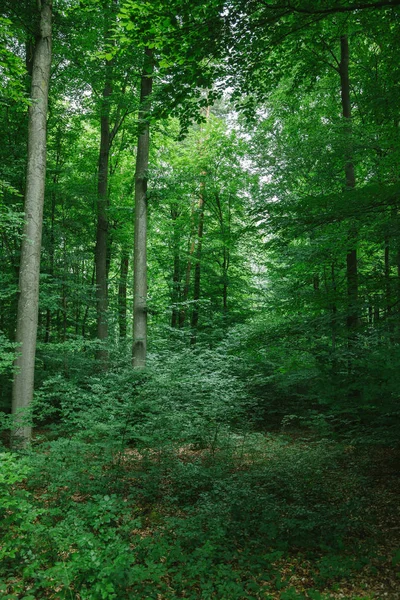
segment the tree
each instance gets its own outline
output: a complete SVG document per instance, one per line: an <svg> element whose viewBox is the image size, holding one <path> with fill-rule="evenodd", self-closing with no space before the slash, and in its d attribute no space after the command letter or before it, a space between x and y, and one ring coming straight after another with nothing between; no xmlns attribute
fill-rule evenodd
<svg viewBox="0 0 400 600"><path fill-rule="evenodd" d="M146 364L147 344L147 174L149 159L149 146L150 142L149 123L149 105L153 82L152 75L153 66L152 51L146 47L144 51L143 72L141 79L139 125L136 160L135 183L135 219L134 242L134 299L133 316L134 320L133 331L133 367L137 369L144 368Z"/></svg>
<svg viewBox="0 0 400 600"><path fill-rule="evenodd" d="M15 361L16 372L14 378L12 407L13 413L17 415L16 428L16 435L24 444L30 440L31 428L23 423L18 413L30 405L33 395L38 311L40 260L44 195L46 168L46 141L47 113L51 60L52 30L52 0L43 0L40 7L37 37L34 49L31 90L31 105L29 109L28 150L25 202L25 218L24 235L22 244L19 283L20 293L18 308L16 342L20 345L19 354Z"/></svg>
<svg viewBox="0 0 400 600"><path fill-rule="evenodd" d="M349 191L355 187L355 177L352 153L351 126L351 107L349 73L349 45L347 35L342 35L340 40L341 52L339 67L341 86L341 99L343 115L345 122L345 134L347 138L345 162L345 174L346 190ZM356 245L357 235L354 223L350 227L348 243L349 247L346 258L347 276L348 309L347 314L347 325L351 336L358 322L358 281L357 252Z"/></svg>

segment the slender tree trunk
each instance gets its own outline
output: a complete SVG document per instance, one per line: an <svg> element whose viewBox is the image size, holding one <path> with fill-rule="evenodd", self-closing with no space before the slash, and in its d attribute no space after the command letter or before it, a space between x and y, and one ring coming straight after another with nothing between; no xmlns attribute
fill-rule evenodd
<svg viewBox="0 0 400 600"><path fill-rule="evenodd" d="M205 180L203 179L200 184L200 190L198 206L198 229L197 236L196 259L194 272L193 293L193 301L194 299L193 309L191 317L191 326L192 332L190 345L195 345L197 338L197 329L199 317L199 303L201 292L201 264L203 239L204 221L204 201ZM210 107L208 105L205 110L205 118L208 119L210 111ZM207 173L204 169L200 176L205 177Z"/></svg>
<svg viewBox="0 0 400 600"><path fill-rule="evenodd" d="M386 313L389 317L391 313L391 293L390 270L390 244L389 239L386 235L384 245L384 263L385 285L386 307Z"/></svg>
<svg viewBox="0 0 400 600"><path fill-rule="evenodd" d="M221 234L223 243L222 268L222 291L223 311L226 316L228 301L228 273L230 258L229 246L227 246L227 238L230 237L230 204L228 207L228 226L226 227L219 194L217 193L215 197L217 208Z"/></svg>
<svg viewBox="0 0 400 600"><path fill-rule="evenodd" d="M110 98L112 91L112 69L111 62L107 60L105 69L106 75L101 108L101 135L98 168L97 207L97 223L95 257L96 279L97 334L97 338L102 342L106 340L108 336L107 312L108 306L107 263L108 227L109 227L107 210L108 206L108 180L110 145ZM97 359L101 361L105 367L108 357L107 350L101 349L97 353Z"/></svg>
<svg viewBox="0 0 400 600"><path fill-rule="evenodd" d="M349 78L349 50L348 37L345 35L341 37L341 56L339 72L340 72L342 113L345 121L346 149L345 178L346 190L352 190L355 186L355 177L354 166L352 158L352 143L350 87ZM347 326L349 333L349 341L352 339L355 327L358 325L358 275L357 252L357 229L353 222L349 227L348 236L348 250L346 258L347 293L348 299Z"/></svg>
<svg viewBox="0 0 400 600"><path fill-rule="evenodd" d="M191 215L191 231L188 244L188 256L185 273L185 281L182 296L182 306L180 310L179 317L179 327L183 328L186 320L187 308L186 304L189 298L190 283L192 263L192 259L195 249L195 236L196 232L195 227L195 202L196 201L192 200Z"/></svg>
<svg viewBox="0 0 400 600"><path fill-rule="evenodd" d="M120 271L119 287L118 292L118 299L119 309L118 313L119 325L119 331L120 339L126 338L127 328L127 280L129 265L129 257L124 251L121 256Z"/></svg>
<svg viewBox="0 0 400 600"><path fill-rule="evenodd" d="M181 276L180 271L180 240L179 229L177 223L177 219L179 215L179 211L175 207L171 207L171 215L173 227L173 265L172 288L171 299L172 303L171 328L177 328L179 324L179 313L178 304L180 300L180 280Z"/></svg>
<svg viewBox="0 0 400 600"><path fill-rule="evenodd" d="M331 265L332 295L332 308L331 327L332 345L332 349L336 351L336 341L337 319L337 311L336 300L337 288L336 283L335 266L333 262Z"/></svg>
<svg viewBox="0 0 400 600"><path fill-rule="evenodd" d="M133 345L132 352L134 369L141 369L146 366L147 346L147 174L149 158L149 150L150 140L148 115L150 107L150 97L152 90L152 70L153 66L152 51L146 47L144 58L144 68L141 83L139 121L139 128L137 148L135 179L135 215L134 238L134 268Z"/></svg>
<svg viewBox="0 0 400 600"><path fill-rule="evenodd" d="M20 295L18 305L16 341L20 346L18 355L15 361L16 372L13 380L12 411L15 414L29 406L33 397L34 383L34 372L37 334L41 243L46 169L46 135L48 100L51 60L52 24L52 0L42 0L40 12L40 22L38 36L34 52L31 91L32 103L29 109L27 171L25 201L25 222L21 253L19 284ZM23 444L28 443L31 435L31 427L23 425L22 420L19 427L17 418L15 436Z"/></svg>
<svg viewBox="0 0 400 600"><path fill-rule="evenodd" d="M191 318L191 326L192 332L191 343L193 346L196 342L196 330L198 325L199 313L199 304L201 289L201 267L202 249L204 225L204 183L202 181L198 207L198 232L197 236L196 259L194 271L193 296L194 303Z"/></svg>

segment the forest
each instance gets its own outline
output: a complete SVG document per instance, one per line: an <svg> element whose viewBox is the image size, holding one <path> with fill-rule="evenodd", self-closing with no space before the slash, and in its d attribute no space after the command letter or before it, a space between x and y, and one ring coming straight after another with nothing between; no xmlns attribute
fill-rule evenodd
<svg viewBox="0 0 400 600"><path fill-rule="evenodd" d="M400 499L399 495L400 367L400 0L0 0L0 600L400 600Z"/></svg>

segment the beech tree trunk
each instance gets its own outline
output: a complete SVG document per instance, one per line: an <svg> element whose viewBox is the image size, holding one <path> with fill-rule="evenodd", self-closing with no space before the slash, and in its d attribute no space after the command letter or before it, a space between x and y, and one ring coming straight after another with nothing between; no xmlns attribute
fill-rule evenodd
<svg viewBox="0 0 400 600"><path fill-rule="evenodd" d="M222 269L222 292L223 310L225 317L227 313L228 303L228 272L230 264L230 251L228 242L230 238L230 226L231 214L230 203L228 199L228 222L226 226L219 194L217 193L215 197L217 208L221 234L223 240L222 259L221 267Z"/></svg>
<svg viewBox="0 0 400 600"><path fill-rule="evenodd" d="M191 319L191 326L192 332L191 343L192 345L196 343L196 332L199 316L199 304L201 288L201 266L202 248L204 224L204 183L202 183L199 199L198 208L198 232L197 236L196 259L194 270L193 295L194 304Z"/></svg>
<svg viewBox="0 0 400 600"><path fill-rule="evenodd" d="M108 306L107 266L108 226L109 228L107 211L108 205L108 180L110 145L110 98L112 91L111 68L111 61L106 61L106 74L101 107L101 133L98 170L97 203L97 222L95 255L96 287L97 329L97 338L101 341L105 341L108 336L107 312ZM100 349L97 353L97 359L106 364L108 357L106 349Z"/></svg>
<svg viewBox="0 0 400 600"><path fill-rule="evenodd" d="M188 257L185 272L185 279L181 302L182 300L181 308L179 314L179 327L183 328L185 324L187 311L187 304L189 296L191 274L192 262L192 258L194 253L195 247L195 236L196 232L195 225L195 202L193 198L192 202L191 213L191 230L189 239L188 244Z"/></svg>
<svg viewBox="0 0 400 600"><path fill-rule="evenodd" d="M346 190L352 190L355 186L355 177L354 166L352 158L352 144L350 87L349 78L349 47L347 34L341 37L341 57L339 70L341 83L341 93L342 113L345 120L346 149L345 180ZM350 337L358 323L358 286L357 243L357 230L354 222L349 227L348 238L348 249L346 259L346 271L348 303L347 320L347 326Z"/></svg>
<svg viewBox="0 0 400 600"><path fill-rule="evenodd" d="M129 259L128 255L123 252L121 256L120 271L119 287L118 292L118 299L119 309L118 313L119 319L119 334L121 339L126 338L127 328L127 280L129 264Z"/></svg>
<svg viewBox="0 0 400 600"><path fill-rule="evenodd" d="M179 211L175 206L171 206L171 215L173 231L173 266L172 283L171 300L172 304L171 327L173 328L177 328L179 323L179 311L178 304L180 301L180 291L181 293L180 284L181 279L180 268L180 235L177 220L179 216Z"/></svg>
<svg viewBox="0 0 400 600"><path fill-rule="evenodd" d="M389 318L391 311L391 293L390 270L390 244L389 237L386 235L384 243L384 263L385 285L386 309L386 313Z"/></svg>
<svg viewBox="0 0 400 600"><path fill-rule="evenodd" d="M143 74L141 78L140 106L139 115L139 128L137 148L135 179L135 213L134 236L134 270L133 345L132 352L134 369L141 369L146 366L147 344L147 174L149 158L149 147L150 141L148 116L150 105L150 97L152 90L152 51L146 47L145 52Z"/></svg>
<svg viewBox="0 0 400 600"><path fill-rule="evenodd" d="M331 310L332 310L331 323L332 348L334 351L336 348L336 341L337 319L337 307L336 303L337 291L336 278L335 269L335 265L333 262L331 265L332 296L332 303Z"/></svg>
<svg viewBox="0 0 400 600"><path fill-rule="evenodd" d="M202 179L200 183L200 189L198 205L198 224L197 239L196 256L194 272L193 293L193 309L191 317L191 325L192 333L190 342L193 346L197 340L197 329L199 317L199 303L201 292L201 265L204 221L204 201L205 179ZM210 113L210 108L208 105L205 110L205 117L207 121ZM203 170L200 175L205 178L207 171ZM202 140L199 143L199 153L201 149Z"/></svg>
<svg viewBox="0 0 400 600"><path fill-rule="evenodd" d="M52 40L52 0L42 0L40 7L39 29L33 57L31 92L32 103L29 109L28 134L28 151L25 202L25 222L21 253L19 281L19 297L17 319L16 341L19 346L15 364L16 370L13 383L12 402L12 413L18 414L29 406L32 400L34 387L34 372L36 348L38 316L40 261L46 167L46 135ZM23 444L29 443L31 435L31 427L24 424L22 416L16 418L14 434L14 438Z"/></svg>

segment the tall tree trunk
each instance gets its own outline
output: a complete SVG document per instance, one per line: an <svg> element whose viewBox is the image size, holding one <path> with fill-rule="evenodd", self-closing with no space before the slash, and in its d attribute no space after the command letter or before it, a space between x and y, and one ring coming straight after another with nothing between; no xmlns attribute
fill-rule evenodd
<svg viewBox="0 0 400 600"><path fill-rule="evenodd" d="M198 229L197 236L196 259L194 272L193 293L193 301L194 299L193 309L191 317L191 324L192 334L190 344L195 345L197 338L197 329L199 317L199 303L201 292L201 268L202 248L204 224L204 201L205 179L202 179L200 183L200 190L198 206ZM205 110L205 117L207 121L210 113L210 108L208 105ZM206 170L203 170L200 175L205 178L206 174Z"/></svg>
<svg viewBox="0 0 400 600"><path fill-rule="evenodd" d="M196 330L198 325L199 313L199 304L201 289L201 268L202 248L204 224L204 189L205 185L202 181L198 207L198 231L197 236L196 259L194 271L193 296L194 303L191 318L191 326L192 332L191 343L193 346L196 342Z"/></svg>
<svg viewBox="0 0 400 600"><path fill-rule="evenodd" d="M218 217L223 244L222 265L221 263L222 273L222 291L223 311L225 316L226 316L228 304L228 271L230 264L230 255L229 246L227 242L230 237L230 222L231 218L230 201L228 204L228 223L226 227L220 197L218 192L215 197L217 207Z"/></svg>
<svg viewBox="0 0 400 600"><path fill-rule="evenodd" d="M145 48L143 74L141 78L139 121L135 178L135 214L134 237L134 270L133 345L132 352L134 369L141 369L146 366L147 346L147 174L149 158L149 150L150 140L148 115L150 107L150 97L152 90L152 71L153 67L152 50Z"/></svg>
<svg viewBox="0 0 400 600"><path fill-rule="evenodd" d="M332 303L331 308L332 312L331 319L331 329L332 349L336 351L336 341L337 319L337 311L336 300L337 290L335 270L335 265L333 262L331 265L332 296Z"/></svg>
<svg viewBox="0 0 400 600"><path fill-rule="evenodd" d="M384 264L385 286L386 312L386 316L390 317L391 311L391 293L390 270L390 244L389 237L386 235L384 243Z"/></svg>
<svg viewBox="0 0 400 600"><path fill-rule="evenodd" d="M191 216L191 230L189 239L188 244L188 255L185 273L185 281L181 298L182 304L179 314L179 327L183 328L185 324L187 311L187 307L186 303L188 302L190 286L191 271L192 265L192 258L194 253L195 247L195 236L196 232L195 225L195 201L196 200L192 199Z"/></svg>
<svg viewBox="0 0 400 600"><path fill-rule="evenodd" d="M108 335L107 311L108 305L107 264L107 257L108 217L107 213L108 203L108 181L110 146L110 98L112 91L112 76L111 72L112 68L110 61L106 61L105 73L106 73L101 106L101 135L98 168L97 207L97 223L95 256L96 278L97 335L98 339L103 342L107 339ZM97 353L97 359L101 361L105 366L109 355L105 349L99 349Z"/></svg>
<svg viewBox="0 0 400 600"><path fill-rule="evenodd" d="M38 314L40 261L46 167L46 137L48 100L51 60L52 32L52 0L41 0L39 31L34 52L33 63L31 93L32 103L29 109L27 173L25 199L25 222L21 253L19 281L19 296L17 320L16 342L20 345L19 354L15 361L16 372L14 377L12 399L12 412L16 414L30 405L33 397ZM16 423L15 438L24 444L28 443L31 435L31 427L24 425L22 420L17 418Z"/></svg>
<svg viewBox="0 0 400 600"><path fill-rule="evenodd" d="M181 277L180 270L180 238L179 229L177 223L177 219L179 215L179 210L173 206L171 208L171 215L173 227L173 265L172 288L171 299L172 303L171 328L177 328L179 323L179 311L178 304L180 300L180 281Z"/></svg>
<svg viewBox="0 0 400 600"><path fill-rule="evenodd" d="M121 256L120 271L120 275L118 293L118 302L119 308L118 312L119 328L119 334L121 339L124 339L126 337L127 329L127 280L129 265L129 256L123 251Z"/></svg>
<svg viewBox="0 0 400 600"><path fill-rule="evenodd" d="M350 94L349 71L349 47L347 34L341 37L341 56L339 72L340 73L342 113L345 121L346 151L345 162L345 178L346 190L352 190L355 186L355 177L354 166L352 158L352 148L351 107ZM348 236L348 248L346 261L347 294L348 298L347 321L347 326L349 334L349 341L352 339L354 330L358 323L358 276L357 253L356 245L357 243L357 229L353 222L349 227Z"/></svg>

